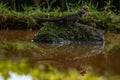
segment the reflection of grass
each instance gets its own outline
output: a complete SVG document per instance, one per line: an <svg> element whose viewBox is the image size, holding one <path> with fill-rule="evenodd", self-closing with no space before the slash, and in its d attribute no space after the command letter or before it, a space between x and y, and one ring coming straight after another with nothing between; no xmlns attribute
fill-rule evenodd
<svg viewBox="0 0 120 80"><path fill-rule="evenodd" d="M105 41L106 39L106 46L105 44L106 53L108 53L110 51L115 51L116 49L119 50L120 48L120 36L119 38L120 34L118 34L108 33L108 35L107 33L105 37L106 37ZM117 53L116 51L115 53Z"/></svg>
<svg viewBox="0 0 120 80"><path fill-rule="evenodd" d="M47 63L48 64L40 64L38 68L37 66L39 65L33 65L33 64L31 65L26 63L22 61L21 62L5 61L0 61L0 73L2 76L3 77L6 79L8 79L10 76L9 71L17 73L19 75L23 75L21 74L27 75L27 74L32 76L33 80L42 80L40 79L45 80L119 80L120 78L120 76L116 75L117 76L112 75L112 76L108 74L106 75L101 75L93 74L95 73L88 70L86 74L83 76L80 75L79 72L74 69L70 69L70 68L65 70L57 68Z"/></svg>
<svg viewBox="0 0 120 80"><path fill-rule="evenodd" d="M45 54L45 50L34 43L30 42L16 41L4 41L0 43L0 59L3 58L1 59L5 58L3 59L8 58L17 60L21 59L19 60L23 59L27 59L33 57L40 57L44 52Z"/></svg>
<svg viewBox="0 0 120 80"><path fill-rule="evenodd" d="M19 42L21 41L13 42L8 42L4 41L6 42L2 42L2 44L0 44L0 48L8 50L22 50L20 51L25 50L38 49L38 48L35 44L26 42Z"/></svg>

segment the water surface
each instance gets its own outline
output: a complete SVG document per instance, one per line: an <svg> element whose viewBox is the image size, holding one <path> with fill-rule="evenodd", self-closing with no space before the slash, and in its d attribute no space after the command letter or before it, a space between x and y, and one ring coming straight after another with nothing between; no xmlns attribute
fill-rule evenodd
<svg viewBox="0 0 120 80"><path fill-rule="evenodd" d="M1 30L0 33L0 46L8 42L10 43L8 44L15 43L15 45L17 41L18 48L13 49L15 48L12 46L8 46L11 48L9 49L3 46L0 49L0 58L4 60L8 59L13 60L27 60L29 63L34 64L39 64L44 62L48 62L56 64L57 66L61 66L64 68L66 68L71 67L76 69L79 71L80 71L89 67L93 68L96 72L103 75L107 73L115 74L119 75L120 73L120 63L119 65L120 57L120 34L110 33L106 33L105 36L105 42L106 43L97 45L95 44L64 44L51 44L35 43L31 42L31 40L37 31L30 31L12 30ZM20 45L22 46L24 44L29 45L27 46L31 48L29 49L21 49L23 48L19 47ZM36 49L31 45L33 45L38 49ZM22 45L20 43L24 43Z"/></svg>

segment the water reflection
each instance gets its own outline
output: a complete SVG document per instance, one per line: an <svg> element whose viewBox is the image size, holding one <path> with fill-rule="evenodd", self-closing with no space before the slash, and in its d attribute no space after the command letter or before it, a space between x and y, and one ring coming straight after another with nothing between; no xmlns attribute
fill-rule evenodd
<svg viewBox="0 0 120 80"><path fill-rule="evenodd" d="M60 65L63 65L68 67L74 67L74 68L77 68L78 70L81 70L81 65L83 65L84 64L84 62L83 63L84 59L90 58L88 57L95 56L97 55L100 54L104 47L103 44L100 44L100 45L95 45L95 44L93 45L93 44L69 44L68 45L66 44L66 45L63 45L63 44L34 44L33 42L32 44L33 44L37 46L37 49L34 49L33 47L30 47L31 45L28 45L28 41L27 44L25 42L22 42L22 43L21 42L19 42L19 45L22 46L23 44L22 43L25 43L24 45L27 47L29 47L28 49L26 48L26 49L20 48L19 50L18 48L14 48L14 46L9 44L10 45L10 49L9 49L9 46L7 48L6 47L0 47L4 49L0 49L0 50L2 50L2 51L0 51L1 53L0 53L0 57L2 59L22 60L23 58L24 60L28 60L29 62L33 63L33 62L36 63L36 62L46 62L46 61L49 61L49 62L54 62ZM16 45L17 44L17 47L18 47L18 42L16 43L14 42L14 45ZM7 44L7 42L3 44ZM20 43L22 44L22 45L20 45ZM23 46L25 48L24 46ZM26 44L26 45L25 45ZM26 45L27 45L27 46ZM12 47L12 48L11 48Z"/></svg>
<svg viewBox="0 0 120 80"><path fill-rule="evenodd" d="M0 41L14 41L18 40L23 41L28 41L33 38L33 37L36 32L37 31L33 31L27 30L29 31L24 30L26 31L22 30L0 30Z"/></svg>
<svg viewBox="0 0 120 80"><path fill-rule="evenodd" d="M3 75L2 77L0 73L0 80L4 80Z"/></svg>
<svg viewBox="0 0 120 80"><path fill-rule="evenodd" d="M25 74L19 75L15 73L10 71L9 74L10 74L10 78L7 79L10 80L33 80L33 78L29 75L23 75Z"/></svg>
<svg viewBox="0 0 120 80"><path fill-rule="evenodd" d="M27 63L23 62L9 61L0 61L1 66L0 67L0 74L1 74L0 78L1 76L0 80L2 79L5 80L20 80L18 79L23 80L68 80L66 79L71 80L81 80L82 77L81 76L76 70L72 69L68 69L64 70L66 69L62 70L64 69L59 69L56 67L54 67L49 64L43 64L45 65L39 64L40 65L36 64L31 64L31 65Z"/></svg>
<svg viewBox="0 0 120 80"><path fill-rule="evenodd" d="M97 45L93 44L95 45L89 44L67 44L69 45L65 44L67 45L61 44L38 44L39 47L43 50L44 50L44 53L43 54L39 56L36 56L35 59L37 59L37 57L40 59L40 58L45 59L51 60L49 59L53 60L52 59L54 60L55 58L55 62L57 59L58 61L63 60L72 60L81 59L82 58L91 56L99 54L102 50L104 46L102 45L104 44Z"/></svg>
<svg viewBox="0 0 120 80"><path fill-rule="evenodd" d="M119 75L120 73L120 63L119 65L120 57L120 53L119 55L120 49L120 34L111 34L109 33L105 35L105 45L104 43L94 44L64 44L66 45L60 44L38 44L30 42L32 37L34 36L35 32L27 31L28 32L22 31L8 31L6 34L6 31L0 31L0 59L4 60L5 59L18 61L16 60L27 60L30 64L34 65L38 64L38 65L45 62L49 62L54 64L57 66L61 66L64 68L68 67L67 68L71 67L75 68L79 71L81 71L81 69L90 67L93 68L94 72L104 75L113 74L113 73ZM11 41L7 47L7 42L8 42ZM15 45L12 44L12 47L10 43L14 43ZM14 48L14 46L16 46L17 43L17 48ZM20 47L22 46L23 48ZM1 46L2 44L2 48Z"/></svg>

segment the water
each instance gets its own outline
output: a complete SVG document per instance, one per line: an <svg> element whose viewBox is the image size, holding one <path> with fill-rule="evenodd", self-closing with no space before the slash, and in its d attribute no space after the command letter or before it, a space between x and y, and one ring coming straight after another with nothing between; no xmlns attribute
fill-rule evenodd
<svg viewBox="0 0 120 80"><path fill-rule="evenodd" d="M105 44L98 44L100 45L92 44L64 44L45 44L39 43L39 44L30 42L33 36L34 36L37 31L30 31L12 30L1 30L0 33L0 59L3 60L13 60L17 61L22 60L27 60L29 63L34 64L38 64L46 62L48 62L58 65L56 66L61 66L65 68L71 67L77 69L78 71L82 71L80 70L87 67L92 67L97 73L102 74L113 73L118 75L119 73L120 75L120 63L119 65L120 57L120 34L110 33L106 33L105 36ZM6 43L7 44L7 48L6 45ZM6 42L10 42L8 43ZM12 44L13 43L15 44ZM2 46L3 45L5 46ZM17 48L14 48L15 47ZM25 48L27 49L24 49Z"/></svg>

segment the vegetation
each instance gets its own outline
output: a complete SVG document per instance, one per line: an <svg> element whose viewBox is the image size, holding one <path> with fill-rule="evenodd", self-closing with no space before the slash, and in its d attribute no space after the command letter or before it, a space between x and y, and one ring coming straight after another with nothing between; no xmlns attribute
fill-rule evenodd
<svg viewBox="0 0 120 80"><path fill-rule="evenodd" d="M11 74L17 74L23 76L28 76L32 78L30 79L37 80L120 80L120 63L119 65L120 57L120 35L118 34L114 34L108 33L112 37L106 36L105 37L105 41L106 39L104 50L101 54L94 55L90 56L85 53L82 45L82 49L78 48L80 45L74 50L75 46L69 46L68 48L64 47L61 45L56 46L56 45L52 46L48 44L43 44L39 45L35 43L33 43L27 40L25 41L21 41L17 39L13 40L14 41L8 39L8 40L4 37L0 37L0 80L4 79L6 80L10 78ZM89 26L107 31L120 32L120 1L118 0L99 0L99 4L96 0L44 0L0 0L0 30L3 29L40 29L40 33L38 33L40 39L46 38L44 35L47 35L47 38L53 39L54 37L58 40L60 36L64 39L74 40L76 37L74 32L79 32L78 28L74 27L74 28L70 25L60 25L54 23L50 23L48 22L44 24L36 22L34 18L42 17L49 18L54 18L67 15L69 14L76 13L81 9L82 5L86 4L89 6L90 10L89 14L82 18L79 22ZM82 65L86 69L84 74L80 74L83 69L78 70ZM51 59L54 58L53 63L48 61L48 62L43 59L47 59L47 58ZM96 50L99 46L91 47L95 49L91 51L90 50L90 54ZM78 50L80 53L80 51L84 54L83 56L79 54L80 58L77 54ZM88 35L90 34L85 32L88 29L84 29L84 35ZM63 65L54 64L54 60L55 61L59 63L62 63ZM59 7L58 4L55 3L60 3ZM41 57L43 61L42 63ZM7 35L10 37L12 36ZM105 2L107 1L108 3Z"/></svg>
<svg viewBox="0 0 120 80"><path fill-rule="evenodd" d="M120 22L119 24L120 20L120 14L116 15L110 8L110 7L111 6L109 2L102 11L99 11L95 8L97 7L94 7L91 3L90 10L90 14L89 12L88 16L83 17L82 23L83 22L85 24L87 24L93 27L94 27L108 31L110 31L119 32L120 30Z"/></svg>
<svg viewBox="0 0 120 80"><path fill-rule="evenodd" d="M98 1L94 0L74 0L76 1L70 0L24 0L26 1L22 0L18 1L20 0L1 0L0 2L7 3L7 7L8 6L12 9L17 8L17 10L24 10L23 7L23 5L32 6L32 5L37 6L39 6L43 8L47 8L47 9L51 10L51 8L58 7L60 7L61 11L65 11L70 7L68 6L73 6L80 5L87 2L88 3L92 2L92 3L96 5L97 3L98 9L100 9L107 5L108 2L111 2L111 4L110 4L112 8L113 9L120 10L120 4L119 6L120 2L120 1L116 0L107 0L101 1L103 0L96 0ZM116 10L115 12L117 12Z"/></svg>
<svg viewBox="0 0 120 80"><path fill-rule="evenodd" d="M92 71L93 70L89 68L84 76L80 75L79 72L74 69L70 68L65 70L61 68L61 71L60 69L53 66L48 63L41 64L40 63L39 68L37 64L33 65L31 64L27 64L27 63L23 61L19 62L11 61L3 60L5 61L0 61L1 66L0 67L0 79L2 80L6 79L5 80L11 79L9 78L13 79L17 79L13 77L12 74L16 75L14 74L16 74L17 77L18 75L21 76L20 78L22 78L23 75L24 77L23 79L35 80L39 80L43 79L48 80L101 80L99 79L106 80L119 80L120 78L120 76L116 75L102 75L104 76L97 74L96 74ZM30 77L25 77L28 76Z"/></svg>
<svg viewBox="0 0 120 80"><path fill-rule="evenodd" d="M21 12L21 11L12 10L4 4L1 3L0 6L0 25L1 29L7 29L5 28L15 29L13 28L20 29L31 29L29 28L35 29L39 29L41 27L41 23L37 23L34 18L37 17L47 17L54 18L67 15L69 14L76 13L80 10L80 6L78 5L74 7L74 6L69 7L68 10L69 11L61 12L60 8L55 8L50 11L49 10L45 8L35 7L24 7L24 11ZM110 31L119 32L120 30L120 17L118 13L118 15L114 13L110 8L109 10L109 5L106 6L104 10L100 11L96 9L98 8L96 7L91 3L88 4L88 5L90 8L90 12L87 16L80 20L80 23L83 23L87 25L101 29L108 31Z"/></svg>

